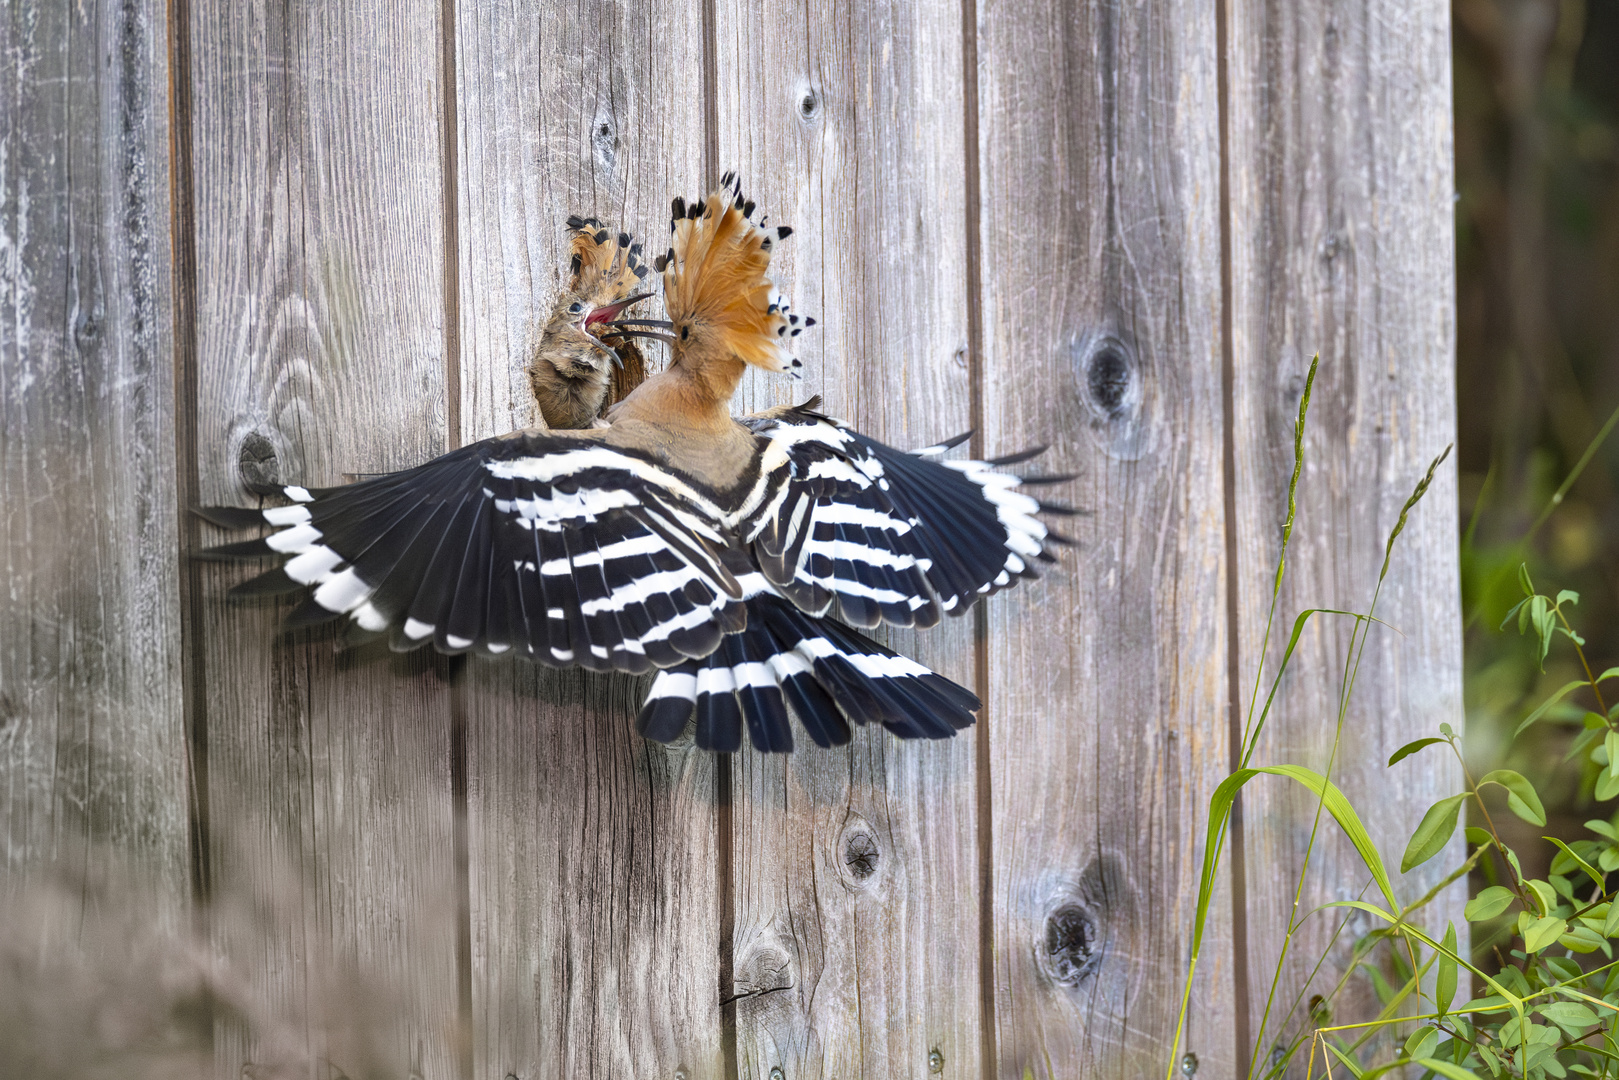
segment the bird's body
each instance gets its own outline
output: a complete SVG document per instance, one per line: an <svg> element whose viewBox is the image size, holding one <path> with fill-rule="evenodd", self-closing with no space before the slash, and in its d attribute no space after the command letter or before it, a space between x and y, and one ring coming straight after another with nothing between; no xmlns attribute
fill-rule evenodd
<svg viewBox="0 0 1619 1080"><path fill-rule="evenodd" d="M879 722L903 737L944 737L971 723L979 702L970 692L863 636L856 627L927 626L1032 572L1052 537L1035 514L1060 510L1012 489L1030 481L993 470L1032 455L987 462L938 460L961 439L910 454L887 447L816 411L814 402L733 419L729 403L748 364L786 373L800 365L786 347L810 321L791 315L765 275L772 245L791 231L756 226L738 188L730 187L690 206L675 200L672 248L654 264L663 271L668 322L625 321L668 329L671 364L604 409L608 381L574 369L595 325L610 339L663 334L606 325L570 307L620 312L633 285L616 262L591 263L610 236L598 223L576 220L575 288L614 279L612 291L558 302L557 334L543 339L530 367L538 405L552 430L528 429L465 447L412 470L325 491L279 488L292 505L255 511L214 508L203 515L232 528L262 521L282 528L266 538L214 550L224 556L288 555L286 564L237 587L248 594L314 588L290 626L345 616L360 630L389 633L395 646L519 655L538 662L657 675L639 720L643 734L668 742L695 717L698 746L734 751L745 727L760 750L790 750L789 710L820 746L847 742L852 724ZM571 379L591 388L578 394L556 384Z"/></svg>

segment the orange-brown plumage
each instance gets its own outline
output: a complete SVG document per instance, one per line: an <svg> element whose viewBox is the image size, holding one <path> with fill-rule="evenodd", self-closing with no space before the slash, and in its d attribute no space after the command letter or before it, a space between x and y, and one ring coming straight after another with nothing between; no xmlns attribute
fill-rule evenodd
<svg viewBox="0 0 1619 1080"><path fill-rule="evenodd" d="M611 423L642 422L730 443L741 439L746 430L730 418L729 404L747 364L787 373L801 365L787 347L793 336L813 322L791 315L767 274L774 242L791 234L788 228L767 228L750 220L753 204L747 202L729 175L722 189L693 204L674 199L671 248L653 264L664 273L665 301L671 327L671 364L666 372L649 379L607 414ZM693 455L705 454L701 437L691 443ZM719 455L729 462L736 459L728 446Z"/></svg>

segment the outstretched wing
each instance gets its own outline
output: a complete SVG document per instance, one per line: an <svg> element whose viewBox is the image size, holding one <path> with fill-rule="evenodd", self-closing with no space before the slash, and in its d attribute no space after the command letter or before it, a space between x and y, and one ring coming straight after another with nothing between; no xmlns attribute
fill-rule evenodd
<svg viewBox="0 0 1619 1080"><path fill-rule="evenodd" d="M414 648L430 641L442 652L516 653L544 663L640 673L710 654L724 633L742 628L745 615L735 574L736 551L722 525L720 510L676 474L646 457L586 438L541 432L490 439L452 452L419 467L334 489L277 488L292 503L262 510L208 508L201 515L225 527L276 526L269 536L204 552L211 557L289 557L283 565L236 587L235 595L313 590L288 621L295 626L346 617L363 631L390 632L395 648Z"/></svg>
<svg viewBox="0 0 1619 1080"><path fill-rule="evenodd" d="M1051 533L1036 514L1073 512L1064 507L1042 502L1016 489L1021 484L1053 482L1067 477L1021 478L995 469L1033 457L1038 451L990 461L941 461L936 457L967 438L909 453L893 449L812 410L816 401L747 419L746 423L765 439L756 510L741 530L766 578L784 595L807 613L832 615L860 628L886 623L927 627L938 623L942 612L960 614L977 598L1010 585L1017 578L1035 576L1034 561L1053 561L1046 545L1066 540Z"/></svg>

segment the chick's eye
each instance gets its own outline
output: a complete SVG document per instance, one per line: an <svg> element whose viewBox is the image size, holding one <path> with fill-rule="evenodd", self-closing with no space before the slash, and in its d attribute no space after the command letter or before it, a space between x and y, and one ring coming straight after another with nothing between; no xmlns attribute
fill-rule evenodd
<svg viewBox="0 0 1619 1080"><path fill-rule="evenodd" d="M581 302L575 301L568 308L569 313L576 314L580 313L583 309L583 306Z"/></svg>

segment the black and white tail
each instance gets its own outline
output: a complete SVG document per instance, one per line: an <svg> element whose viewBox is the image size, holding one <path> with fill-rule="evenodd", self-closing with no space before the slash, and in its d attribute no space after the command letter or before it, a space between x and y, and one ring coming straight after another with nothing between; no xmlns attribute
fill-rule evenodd
<svg viewBox="0 0 1619 1080"><path fill-rule="evenodd" d="M842 745L851 739L851 724L879 723L901 738L946 738L971 725L981 704L972 692L832 619L811 617L778 595L760 594L747 599L747 629L726 635L711 655L660 671L638 717L638 731L660 743L675 740L696 713L695 741L699 748L730 752L740 749L744 722L754 748L767 753L793 750L789 707L813 742L822 747Z"/></svg>

